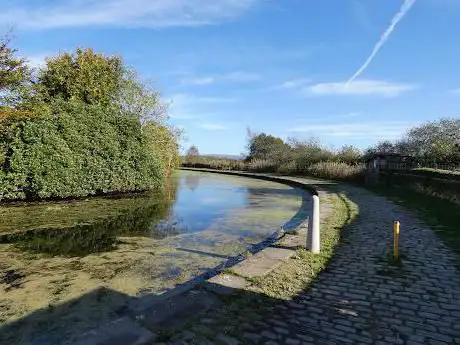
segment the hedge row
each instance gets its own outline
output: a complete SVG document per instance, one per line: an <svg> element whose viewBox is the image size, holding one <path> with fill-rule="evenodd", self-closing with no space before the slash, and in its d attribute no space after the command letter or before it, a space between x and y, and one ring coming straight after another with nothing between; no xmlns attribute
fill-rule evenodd
<svg viewBox="0 0 460 345"><path fill-rule="evenodd" d="M155 188L162 182L160 163L148 148L147 141L143 134L140 120L136 117L121 114L117 109L97 104L88 104L81 101L64 101L57 99L48 104L40 116L11 122L1 130L0 175L0 201L10 200L78 197L112 192L137 191Z"/></svg>

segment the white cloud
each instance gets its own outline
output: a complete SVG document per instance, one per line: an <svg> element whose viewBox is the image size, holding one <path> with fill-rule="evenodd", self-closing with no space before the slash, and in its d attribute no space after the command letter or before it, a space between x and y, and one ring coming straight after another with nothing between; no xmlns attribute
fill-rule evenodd
<svg viewBox="0 0 460 345"><path fill-rule="evenodd" d="M395 139L401 137L407 130L415 125L415 123L409 122L371 122L349 123L317 124L318 123L307 124L303 123L303 124L288 130L289 132L304 133L310 135L317 136L350 137L357 139L379 138L384 139Z"/></svg>
<svg viewBox="0 0 460 345"><path fill-rule="evenodd" d="M204 114L202 114L200 115L191 113L176 111L178 110L173 110L170 115L170 119L171 118L178 120L193 120L197 119L201 116Z"/></svg>
<svg viewBox="0 0 460 345"><path fill-rule="evenodd" d="M201 126L200 127L207 130L216 131L222 130L226 130L229 128L226 126L221 124L211 123L203 123L199 125Z"/></svg>
<svg viewBox="0 0 460 345"><path fill-rule="evenodd" d="M285 82L280 85L279 85L274 88L281 89L297 89L306 85L311 82L311 79L303 78L298 78L300 79L296 79L290 80Z"/></svg>
<svg viewBox="0 0 460 345"><path fill-rule="evenodd" d="M183 120L189 120L198 119L215 115L215 113L212 108L217 105L224 104L230 104L238 101L234 98L199 96L197 96L190 94L182 93L180 94L176 94L169 97L170 107L170 114L171 118Z"/></svg>
<svg viewBox="0 0 460 345"><path fill-rule="evenodd" d="M207 85L212 84L218 82L226 82L243 83L255 81L260 80L260 75L252 73L237 71L238 72L234 72L225 74L205 76L204 77L186 78L182 79L181 83L191 85L196 85L198 86L203 85Z"/></svg>
<svg viewBox="0 0 460 345"><path fill-rule="evenodd" d="M203 77L199 78L191 78L183 79L181 82L184 84L201 86L203 85L207 85L211 84L215 82L215 79L212 77Z"/></svg>
<svg viewBox="0 0 460 345"><path fill-rule="evenodd" d="M346 82L341 82L321 83L304 87L304 92L317 95L377 95L387 97L394 97L406 92L416 89L419 86L411 84L395 83L377 80L358 80L349 84Z"/></svg>
<svg viewBox="0 0 460 345"><path fill-rule="evenodd" d="M167 27L186 27L216 24L220 22L233 19L251 9L259 0L124 0L64 0L43 6L19 5L11 1L11 5L4 5L0 14L0 22L18 24L21 28L38 29L44 29L64 27L107 26L138 27L152 27L156 28Z"/></svg>
<svg viewBox="0 0 460 345"><path fill-rule="evenodd" d="M193 106L203 104L212 104L229 103L233 103L237 101L235 98L222 97L210 96L196 96L191 94L182 93L176 94L171 97L172 104L177 104L185 106Z"/></svg>
<svg viewBox="0 0 460 345"><path fill-rule="evenodd" d="M221 79L225 81L238 82L248 82L257 81L261 79L260 75L253 73L237 71L232 73L221 75Z"/></svg>
<svg viewBox="0 0 460 345"><path fill-rule="evenodd" d="M335 121L339 120L342 121L350 119L355 119L363 116L363 114L359 112L343 112L345 113L340 113L321 115L320 116L316 115L310 115L298 116L295 120L300 122L303 123L310 123L310 124L314 122L318 123L323 123L327 120L331 120Z"/></svg>

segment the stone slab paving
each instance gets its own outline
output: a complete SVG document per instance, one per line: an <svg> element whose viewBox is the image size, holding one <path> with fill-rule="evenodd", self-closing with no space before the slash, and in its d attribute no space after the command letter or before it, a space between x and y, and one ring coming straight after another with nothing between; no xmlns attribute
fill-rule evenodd
<svg viewBox="0 0 460 345"><path fill-rule="evenodd" d="M254 255L247 258L239 264L235 265L232 269L236 274L246 277L260 277L265 275L274 269L275 269L285 260L291 257L295 254L295 250L273 247L268 247Z"/></svg>
<svg viewBox="0 0 460 345"><path fill-rule="evenodd" d="M238 289L245 289L249 283L246 279L238 276L226 274L220 274L208 280L210 286L221 286L230 289L216 289L215 292L219 294L225 294L229 293ZM224 291L225 292L221 292L221 290Z"/></svg>
<svg viewBox="0 0 460 345"><path fill-rule="evenodd" d="M227 332L224 326L213 325L213 321L203 318L200 325L194 326L188 340L182 339L170 344L264 344L268 345L285 344L331 344L405 344L409 345L422 344L444 345L449 344L460 344L460 273L454 262L456 258L428 226L399 206L359 188L337 185L338 189L359 206L359 217L348 226L334 258L308 291L304 291L292 301L274 301L271 314L258 317L257 311L250 315L235 315L241 324L236 332ZM400 265L391 263L392 226L394 219L401 222L400 250L402 259Z"/></svg>

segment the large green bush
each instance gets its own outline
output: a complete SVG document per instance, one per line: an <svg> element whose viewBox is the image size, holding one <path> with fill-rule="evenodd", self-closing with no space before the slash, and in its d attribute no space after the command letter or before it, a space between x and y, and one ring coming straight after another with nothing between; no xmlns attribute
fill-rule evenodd
<svg viewBox="0 0 460 345"><path fill-rule="evenodd" d="M140 79L136 73L125 66L120 57L99 54L90 49L78 49L73 53L63 53L56 57L46 59L46 66L38 70L32 83L27 81L29 74L23 60L15 59L13 50L7 47L9 41L0 44L0 95L17 95L14 102L6 102L0 96L0 201L79 197L116 192L128 192L152 189L160 186L178 164L178 132L166 123L167 117L159 93Z"/></svg>
<svg viewBox="0 0 460 345"><path fill-rule="evenodd" d="M150 189L159 185L162 180L160 163L149 149L138 118L119 113L117 109L97 104L88 104L78 100L69 101L55 100L48 106L48 114L14 124L15 130L9 133L3 155L2 170L0 174L0 200L15 199L31 199L75 197L113 192L134 191Z"/></svg>

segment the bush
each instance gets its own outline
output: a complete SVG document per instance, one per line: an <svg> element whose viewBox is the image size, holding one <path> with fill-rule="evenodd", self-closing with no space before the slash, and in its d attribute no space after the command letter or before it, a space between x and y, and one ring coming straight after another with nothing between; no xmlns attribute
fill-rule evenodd
<svg viewBox="0 0 460 345"><path fill-rule="evenodd" d="M309 166L306 170L307 175L326 179L339 180L358 181L362 179L364 175L364 171L365 167L362 165L351 165L346 163L336 162L320 162Z"/></svg>
<svg viewBox="0 0 460 345"><path fill-rule="evenodd" d="M54 58L48 58L45 66L39 70L32 83L26 82L29 75L21 60L14 60L14 51L7 47L8 41L0 44L0 75L6 78L0 87L0 201L24 199L28 200L78 197L115 192L141 191L158 187L178 164L178 132L166 123L165 109L158 93L139 79L136 73L124 66L121 57L108 57L88 49L78 49L73 53L64 53ZM21 90L20 97L14 102L5 103L3 95L18 95ZM12 65L21 67L16 73L11 69Z"/></svg>
<svg viewBox="0 0 460 345"><path fill-rule="evenodd" d="M3 168L0 175L0 200L58 198L76 197L114 192L137 191L149 189L159 185L162 178L160 164L148 148L138 118L124 115L111 108L97 104L87 104L80 101L68 101L56 100L49 104L49 112L39 117L17 122L11 125L14 129L3 142Z"/></svg>
<svg viewBox="0 0 460 345"><path fill-rule="evenodd" d="M248 170L254 172L276 172L278 167L278 165L275 161L268 159L253 159L255 160L251 160L248 164Z"/></svg>
<svg viewBox="0 0 460 345"><path fill-rule="evenodd" d="M281 174L288 174L286 175L293 174L297 174L299 171L297 163L298 162L292 161L285 163L277 167L277 172Z"/></svg>
<svg viewBox="0 0 460 345"><path fill-rule="evenodd" d="M327 179L351 181L356 182L360 182L364 180L364 172L365 168L363 164L356 165L338 162L325 161L303 166L301 166L295 161L291 161L284 163L277 163L276 161L267 159L255 159L248 162L235 160L211 159L202 156L197 158L197 161L193 164L187 161L183 162L182 166L186 167L203 168L222 170L228 170L245 171L267 173L277 173L285 175L304 175Z"/></svg>
<svg viewBox="0 0 460 345"><path fill-rule="evenodd" d="M198 156L191 160L189 156L185 156L187 157L182 157L181 166L186 167L200 168L209 169L223 170L242 171L247 170L247 164L243 161L240 160L224 159L216 157L206 156Z"/></svg>

